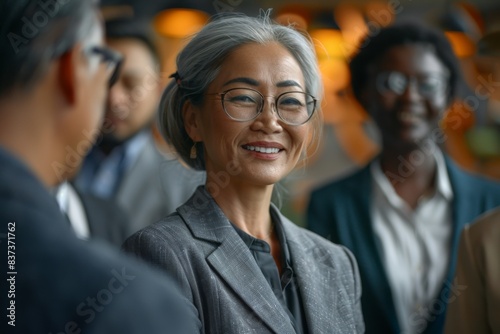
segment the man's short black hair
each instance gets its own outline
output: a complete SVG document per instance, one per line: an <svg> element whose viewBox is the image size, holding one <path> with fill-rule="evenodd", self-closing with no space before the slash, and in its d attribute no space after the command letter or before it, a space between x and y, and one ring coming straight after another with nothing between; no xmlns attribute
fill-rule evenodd
<svg viewBox="0 0 500 334"><path fill-rule="evenodd" d="M156 42L154 33L148 20L144 19L124 17L126 18L116 18L105 21L105 33L107 39L121 39L130 38L138 40L145 44L154 59L158 64L160 62L160 58Z"/></svg>
<svg viewBox="0 0 500 334"><path fill-rule="evenodd" d="M450 74L448 82L448 101L452 101L456 94L459 82L461 78L461 72L458 61L450 44L444 34L440 31L416 22L406 22L395 24L386 28L381 29L377 35L372 36L368 36L361 42L359 51L355 54L350 63L351 78L351 87L356 98L360 100L368 78L368 70L371 65L376 62L391 48L396 46L405 45L421 44L432 45L436 55L448 70Z"/></svg>
<svg viewBox="0 0 500 334"><path fill-rule="evenodd" d="M82 39L87 32L81 29L90 29L96 22L97 1L91 0L3 0L0 5L0 97L16 87L30 89L43 74L52 60L70 49Z"/></svg>

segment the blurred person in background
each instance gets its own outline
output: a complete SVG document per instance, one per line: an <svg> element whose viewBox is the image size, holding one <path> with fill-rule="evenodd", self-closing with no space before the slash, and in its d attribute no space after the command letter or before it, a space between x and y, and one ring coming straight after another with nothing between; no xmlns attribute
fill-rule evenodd
<svg viewBox="0 0 500 334"><path fill-rule="evenodd" d="M147 21L126 17L109 20L105 22L107 45L124 56L122 69L115 85L110 89L105 116L100 139L85 159L82 167L74 182L78 190L105 199L113 199L125 210L129 223L125 228L127 236L158 220L172 212L188 198L199 184L203 183L204 173L197 173L182 166L173 154L168 152L160 152L152 134L153 121L162 89L161 85L159 61L154 37Z"/></svg>
<svg viewBox="0 0 500 334"><path fill-rule="evenodd" d="M166 276L160 277L147 267L112 250L102 243L79 240L66 223L54 197L49 192L79 167L90 137L86 134L95 133L102 119L106 95L117 74L121 56L103 45L103 32L95 1L70 0L64 1L7 0L0 3L0 148L0 248L3 255L0 276L2 320L0 326L1 333L136 333L198 333L199 322L195 311L187 305L174 283Z"/></svg>
<svg viewBox="0 0 500 334"><path fill-rule="evenodd" d="M362 303L367 333L442 333L448 296L456 291L453 281L457 247L461 229L482 213L500 204L500 185L465 172L444 155L439 147L445 139L438 125L444 112L455 98L457 84L461 77L456 58L448 42L442 33L419 24L405 23L382 29L379 34L367 37L350 64L352 79L351 85L356 98L374 120L380 131L382 148L379 156L364 168L342 179L315 190L311 195L307 216L308 228L334 242L347 246L353 252L359 263L363 289Z"/></svg>

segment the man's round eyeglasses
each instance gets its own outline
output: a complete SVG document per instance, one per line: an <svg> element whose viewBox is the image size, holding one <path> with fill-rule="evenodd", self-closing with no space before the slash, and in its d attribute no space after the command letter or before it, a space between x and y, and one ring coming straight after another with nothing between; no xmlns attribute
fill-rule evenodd
<svg viewBox="0 0 500 334"><path fill-rule="evenodd" d="M444 74L429 74L418 76L409 76L397 71L390 71L388 72L383 72L378 74L376 78L376 86L379 92L382 94L389 92L395 93L397 95L403 95L411 83L416 88L419 94L427 98L435 98L445 93L448 88L448 77Z"/></svg>
<svg viewBox="0 0 500 334"><path fill-rule="evenodd" d="M243 122L252 120L256 118L262 113L265 101L265 97L261 93L256 90L248 88L233 88L220 93L206 95L216 95L220 96L223 109L229 118L234 120ZM302 125L310 120L316 108L316 99L311 95L304 92L296 91L282 93L275 98L274 107L279 118L285 123L289 125Z"/></svg>

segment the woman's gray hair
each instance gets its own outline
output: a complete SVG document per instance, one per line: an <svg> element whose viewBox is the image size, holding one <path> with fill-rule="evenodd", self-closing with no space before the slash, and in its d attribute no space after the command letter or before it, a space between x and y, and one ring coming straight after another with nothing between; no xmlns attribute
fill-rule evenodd
<svg viewBox="0 0 500 334"><path fill-rule="evenodd" d="M163 93L160 104L159 113L159 128L164 138L177 152L179 157L192 168L199 170L205 170L202 143L197 143L197 159L190 159L190 149L194 144L185 129L183 117L183 105L188 100L195 105L200 105L203 101L204 95L209 85L215 80L224 61L232 51L241 46L252 43L264 44L271 42L276 42L284 46L293 56L301 67L304 76L306 92L316 97L318 101L318 107L312 120L314 132L313 137L317 142L321 129L321 117L319 109L323 92L321 78L313 45L309 38L293 28L277 24L270 19L268 11L257 18L253 18L240 14L236 14L217 16L198 33L193 38L178 55L176 61L177 71Z"/></svg>

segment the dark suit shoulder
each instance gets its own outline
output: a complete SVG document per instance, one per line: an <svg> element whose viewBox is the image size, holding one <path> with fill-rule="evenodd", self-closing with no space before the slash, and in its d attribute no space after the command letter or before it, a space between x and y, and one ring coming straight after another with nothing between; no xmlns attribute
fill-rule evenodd
<svg viewBox="0 0 500 334"><path fill-rule="evenodd" d="M463 187L468 187L470 192L470 188L481 191L481 193L490 194L500 195L500 182L486 177L482 175L472 173L463 169L448 158L447 157L446 163L450 179L454 185L459 185Z"/></svg>
<svg viewBox="0 0 500 334"><path fill-rule="evenodd" d="M333 193L341 192L347 189L354 189L358 188L360 184L366 184L370 182L371 177L370 177L369 164L361 169L355 171L349 174L342 178L338 179L326 184L313 189L312 195L316 197L329 196Z"/></svg>
<svg viewBox="0 0 500 334"><path fill-rule="evenodd" d="M105 245L97 242L86 242L76 238L58 216L34 207L27 207L19 203L11 203L8 210L2 212L1 218L15 217L17 270L18 274L16 282L16 302L18 306L16 328L20 332L63 332L68 324L87 333L102 333L107 331L118 333L162 333L166 327L177 328L182 331L196 323L197 318L185 300L177 291L174 284L171 280L155 275L143 265L115 252ZM184 324L177 319L182 319L192 322ZM188 310L194 315L188 319Z"/></svg>

